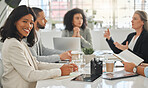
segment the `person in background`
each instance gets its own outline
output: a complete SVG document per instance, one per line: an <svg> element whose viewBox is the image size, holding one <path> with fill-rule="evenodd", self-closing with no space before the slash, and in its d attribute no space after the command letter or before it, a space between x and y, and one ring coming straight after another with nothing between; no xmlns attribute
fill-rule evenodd
<svg viewBox="0 0 148 88"><path fill-rule="evenodd" d="M136 32L131 33L128 35L126 40L121 44L117 43L119 42L114 42L111 36L110 37L110 33L109 28L106 32L105 30L104 36L106 39L106 40L110 47L113 51L114 53L118 54L124 50L128 49L128 50L132 52L143 59L144 59L144 62L147 63L148 63L148 31L147 33L148 29L148 26L147 13L143 11L138 11L140 10L136 11L135 12L132 18L132 28L135 29Z"/></svg>
<svg viewBox="0 0 148 88"><path fill-rule="evenodd" d="M47 62L51 63L58 62L61 60L69 59L71 61L72 56L71 55L71 51L68 51L66 52L58 50L46 48L42 43L41 37L41 33L40 29L44 29L47 21L45 17L45 15L42 9L36 7L32 7L32 8L35 13L37 18L35 22L34 23L35 31L37 35L37 41L34 46L30 47L29 47L32 54L32 55L36 57L38 61Z"/></svg>
<svg viewBox="0 0 148 88"><path fill-rule="evenodd" d="M3 43L2 52L2 59L4 70L4 72L2 78L2 82L3 88L35 88L36 84L37 81L60 76L69 75L71 71L73 71L77 70L77 66L74 64L69 64L64 65L60 64L52 63L38 62L35 57L33 57L28 47L29 46L33 46L35 42L35 37L34 22L36 19L34 13L31 8L24 5L23 5L16 8L11 12L6 21L4 25L0 29L1 41L5 43ZM21 39L25 38L26 36L27 40L27 44Z"/></svg>
<svg viewBox="0 0 148 88"><path fill-rule="evenodd" d="M80 8L77 8L73 9L67 12L64 17L64 22L63 22L65 26L65 29L62 33L62 37L79 37L81 41L81 48L92 48L92 39L91 35L90 30L87 26L86 28L87 25L86 20L86 16L84 14L83 10L79 9Z"/></svg>
<svg viewBox="0 0 148 88"><path fill-rule="evenodd" d="M125 71L130 72L135 72L143 76L144 76L148 77L148 64L144 63L143 63L138 66L137 67L134 63L126 62L121 62L125 65L124 66Z"/></svg>

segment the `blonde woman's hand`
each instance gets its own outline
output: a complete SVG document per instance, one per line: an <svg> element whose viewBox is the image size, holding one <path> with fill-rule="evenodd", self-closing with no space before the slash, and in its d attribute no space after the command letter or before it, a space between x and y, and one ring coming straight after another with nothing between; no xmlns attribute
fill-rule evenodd
<svg viewBox="0 0 148 88"><path fill-rule="evenodd" d="M109 29L107 29L104 34L104 37L108 39L109 41L110 39L110 33Z"/></svg>

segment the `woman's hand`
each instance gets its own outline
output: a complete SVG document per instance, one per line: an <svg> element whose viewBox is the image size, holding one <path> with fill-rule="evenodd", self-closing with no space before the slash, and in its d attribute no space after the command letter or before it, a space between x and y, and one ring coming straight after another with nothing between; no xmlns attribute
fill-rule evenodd
<svg viewBox="0 0 148 88"><path fill-rule="evenodd" d="M126 45L119 44L118 42L114 42L115 46L119 49L124 50L128 49L128 42L127 40Z"/></svg>
<svg viewBox="0 0 148 88"><path fill-rule="evenodd" d="M81 37L80 32L80 28L78 27L74 27L73 29L73 33L74 32L72 37Z"/></svg>
<svg viewBox="0 0 148 88"><path fill-rule="evenodd" d="M71 63L70 65L73 65L73 72L76 71L78 71L78 66L75 64Z"/></svg>
<svg viewBox="0 0 148 88"><path fill-rule="evenodd" d="M110 39L110 33L109 29L107 29L104 34L104 37L108 39L109 41Z"/></svg>
<svg viewBox="0 0 148 88"><path fill-rule="evenodd" d="M125 65L124 66L125 71L129 72L133 72L133 69L136 65L134 63L128 62L121 62Z"/></svg>
<svg viewBox="0 0 148 88"><path fill-rule="evenodd" d="M70 74L73 70L73 65L65 64L60 68L61 70L61 76L65 76Z"/></svg>

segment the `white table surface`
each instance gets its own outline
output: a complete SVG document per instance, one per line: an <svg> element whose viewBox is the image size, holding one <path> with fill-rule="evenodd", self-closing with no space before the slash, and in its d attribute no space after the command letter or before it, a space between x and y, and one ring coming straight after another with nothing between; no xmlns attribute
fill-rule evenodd
<svg viewBox="0 0 148 88"><path fill-rule="evenodd" d="M126 78L114 80L108 80L104 79L101 77L100 77L93 82L85 82L75 81L71 81L71 79L77 76L82 73L90 73L89 68L89 66L86 66L83 70L83 72L81 69L81 72L75 72L71 74L69 75L71 76L56 77L58 78L44 80L38 81L37 84L36 88L148 88L148 78L141 76L140 75L135 77ZM116 70L121 70L124 68L116 68Z"/></svg>

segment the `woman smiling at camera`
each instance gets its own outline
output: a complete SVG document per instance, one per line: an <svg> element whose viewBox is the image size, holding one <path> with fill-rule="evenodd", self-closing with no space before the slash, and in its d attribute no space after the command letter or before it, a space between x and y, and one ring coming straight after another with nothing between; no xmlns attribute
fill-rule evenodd
<svg viewBox="0 0 148 88"><path fill-rule="evenodd" d="M51 64L47 63L39 62L34 58L30 52L28 46L33 46L33 45L35 42L34 22L36 18L31 8L25 6L25 5L17 7L13 10L7 19L3 27L0 28L1 40L3 42L2 55L2 60L4 67L4 72L2 78L2 82L3 88L35 88L36 84L37 81L55 77L63 75L69 75L73 68L74 72L77 68L78 67L74 64L68 65L55 64ZM21 40L26 37L27 39L27 44Z"/></svg>

